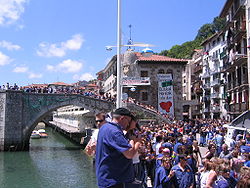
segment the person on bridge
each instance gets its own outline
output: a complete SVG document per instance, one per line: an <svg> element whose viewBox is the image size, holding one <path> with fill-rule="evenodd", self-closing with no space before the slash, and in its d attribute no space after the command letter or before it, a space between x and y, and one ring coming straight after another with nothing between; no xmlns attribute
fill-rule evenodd
<svg viewBox="0 0 250 188"><path fill-rule="evenodd" d="M112 118L112 122L105 123L100 129L98 136L96 151L96 172L98 184L99 188L123 188L125 185L125 183L129 183L134 181L134 171L133 166L132 159L140 147L140 143L137 139L128 141L125 137L123 130L126 130L130 124L132 115L128 109L124 108L117 108L113 114Z"/></svg>

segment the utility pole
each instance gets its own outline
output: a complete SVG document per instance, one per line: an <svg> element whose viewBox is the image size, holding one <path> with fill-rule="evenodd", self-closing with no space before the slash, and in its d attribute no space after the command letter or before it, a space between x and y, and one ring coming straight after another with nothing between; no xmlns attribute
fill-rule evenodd
<svg viewBox="0 0 250 188"><path fill-rule="evenodd" d="M121 29L121 0L117 0L117 89L116 108L120 108L122 106L121 101L122 92L121 81L122 80L121 75Z"/></svg>
<svg viewBox="0 0 250 188"><path fill-rule="evenodd" d="M245 8L246 14L246 26L247 42L247 63L248 79L248 87L249 85L248 90L249 90L248 95L248 108L250 111L250 103L249 99L250 95L250 32L249 28L250 24L250 20L248 19L250 19L249 15L250 7L250 0L246 0L246 4Z"/></svg>

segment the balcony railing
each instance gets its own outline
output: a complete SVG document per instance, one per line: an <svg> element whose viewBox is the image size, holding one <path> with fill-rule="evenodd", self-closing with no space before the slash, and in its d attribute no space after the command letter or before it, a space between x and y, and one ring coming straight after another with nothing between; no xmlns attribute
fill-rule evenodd
<svg viewBox="0 0 250 188"><path fill-rule="evenodd" d="M205 83L203 86L204 89L206 89L210 88L210 83Z"/></svg>
<svg viewBox="0 0 250 188"><path fill-rule="evenodd" d="M215 68L210 71L211 74L215 74L220 72L220 68L218 67Z"/></svg>
<svg viewBox="0 0 250 188"><path fill-rule="evenodd" d="M210 108L208 107L207 107L203 109L203 113L207 113L210 112Z"/></svg>
<svg viewBox="0 0 250 188"><path fill-rule="evenodd" d="M233 64L237 64L243 62L243 61L247 61L247 55L245 54L235 54L233 57Z"/></svg>
<svg viewBox="0 0 250 188"><path fill-rule="evenodd" d="M218 79L216 79L212 81L211 84L212 87L218 85L220 85L220 80Z"/></svg>
<svg viewBox="0 0 250 188"><path fill-rule="evenodd" d="M205 72L202 76L203 78L207 78L210 77L210 73L209 72Z"/></svg>
<svg viewBox="0 0 250 188"><path fill-rule="evenodd" d="M213 62L216 62L220 59L217 57L213 57L211 58Z"/></svg>
<svg viewBox="0 0 250 188"><path fill-rule="evenodd" d="M227 56L227 55L226 51L222 51L224 52L220 53L220 58L221 60Z"/></svg>
<svg viewBox="0 0 250 188"><path fill-rule="evenodd" d="M206 95L208 96L204 96L202 99L203 102L207 102L210 101L210 96Z"/></svg>
<svg viewBox="0 0 250 188"><path fill-rule="evenodd" d="M194 73L201 71L202 71L202 68L204 68L200 65L196 66L194 69Z"/></svg>

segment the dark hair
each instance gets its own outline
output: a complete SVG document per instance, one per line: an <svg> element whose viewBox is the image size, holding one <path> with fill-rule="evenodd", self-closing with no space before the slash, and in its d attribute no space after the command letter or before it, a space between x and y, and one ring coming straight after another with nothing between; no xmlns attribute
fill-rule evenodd
<svg viewBox="0 0 250 188"><path fill-rule="evenodd" d="M100 119L105 120L106 115L104 114L106 113L101 113L103 112L96 114L95 117L102 118Z"/></svg>
<svg viewBox="0 0 250 188"><path fill-rule="evenodd" d="M179 155L178 158L179 156L179 161L182 159L187 159L187 156L185 155Z"/></svg>
<svg viewBox="0 0 250 188"><path fill-rule="evenodd" d="M162 136L160 135L159 134L156 138L156 142L161 142L162 140Z"/></svg>

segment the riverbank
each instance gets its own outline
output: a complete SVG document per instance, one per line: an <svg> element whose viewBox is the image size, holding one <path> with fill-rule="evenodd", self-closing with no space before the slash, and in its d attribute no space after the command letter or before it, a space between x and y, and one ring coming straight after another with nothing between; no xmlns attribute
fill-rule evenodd
<svg viewBox="0 0 250 188"><path fill-rule="evenodd" d="M92 130L90 129L85 129L85 131L84 132L80 132L78 128L70 126L66 124L53 121L48 121L50 122L46 122L46 125L52 128L53 130L58 132L76 144L82 146L82 148L86 148L85 147L90 139L91 138Z"/></svg>

